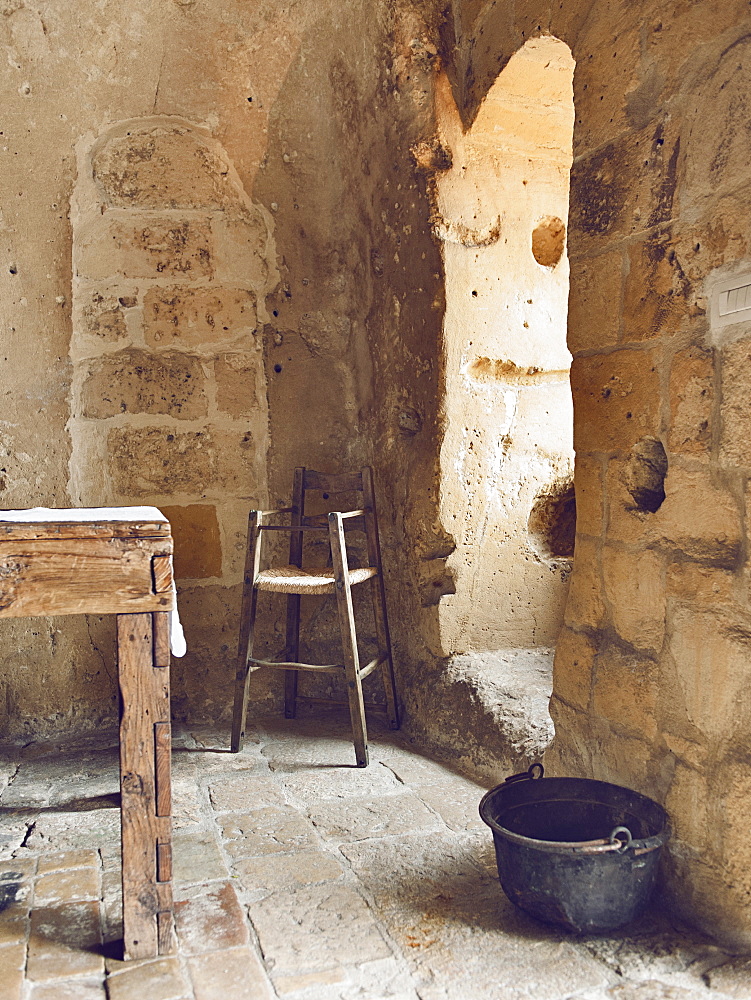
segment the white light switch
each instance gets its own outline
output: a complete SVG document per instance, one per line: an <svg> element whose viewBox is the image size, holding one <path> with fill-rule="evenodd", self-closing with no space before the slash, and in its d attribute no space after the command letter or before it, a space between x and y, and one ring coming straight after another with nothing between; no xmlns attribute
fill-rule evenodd
<svg viewBox="0 0 751 1000"><path fill-rule="evenodd" d="M712 291L711 308L711 322L714 329L751 320L751 274L747 273L723 281L714 286Z"/></svg>

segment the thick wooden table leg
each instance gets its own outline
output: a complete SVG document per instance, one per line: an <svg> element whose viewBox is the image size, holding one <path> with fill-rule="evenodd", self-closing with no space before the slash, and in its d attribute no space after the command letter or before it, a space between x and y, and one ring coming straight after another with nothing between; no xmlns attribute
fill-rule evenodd
<svg viewBox="0 0 751 1000"><path fill-rule="evenodd" d="M171 742L170 729L168 612L117 615L118 665L121 700L120 742L124 952L125 959L150 958L173 950L170 776Z"/></svg>

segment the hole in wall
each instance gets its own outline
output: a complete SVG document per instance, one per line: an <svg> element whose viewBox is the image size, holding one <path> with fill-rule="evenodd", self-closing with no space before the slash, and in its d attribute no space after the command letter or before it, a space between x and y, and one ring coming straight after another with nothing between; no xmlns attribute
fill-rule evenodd
<svg viewBox="0 0 751 1000"><path fill-rule="evenodd" d="M546 561L573 558L576 529L576 503L573 479L567 479L553 484L538 495L529 515L528 524L529 539L535 552Z"/></svg>
<svg viewBox="0 0 751 1000"><path fill-rule="evenodd" d="M664 483L668 469L668 461L665 448L657 438L647 437L637 442L632 449L625 469L625 481L626 487L634 502L633 511L655 513L661 506L665 499Z"/></svg>
<svg viewBox="0 0 751 1000"><path fill-rule="evenodd" d="M532 251L536 261L542 266L555 267L563 255L565 247L566 228L564 222L556 216L547 216L538 223L532 234Z"/></svg>

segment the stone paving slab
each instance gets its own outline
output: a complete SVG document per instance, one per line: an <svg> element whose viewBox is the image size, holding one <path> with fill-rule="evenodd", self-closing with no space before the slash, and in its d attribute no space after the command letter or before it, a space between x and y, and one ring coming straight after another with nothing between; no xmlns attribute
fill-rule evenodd
<svg viewBox="0 0 751 1000"><path fill-rule="evenodd" d="M392 958L363 963L359 966L344 966L318 972L285 976L275 976L274 983L277 995L284 1000L308 1000L312 997L325 997L338 1000L421 1000L414 988L409 974L404 965Z"/></svg>
<svg viewBox="0 0 751 1000"><path fill-rule="evenodd" d="M196 955L246 945L249 940L249 932L244 911L240 907L234 887L229 881L207 884L176 891L175 918L181 954Z"/></svg>
<svg viewBox="0 0 751 1000"><path fill-rule="evenodd" d="M226 850L233 858L250 857L274 853L289 852L317 845L314 826L291 806L264 806L251 812L219 814L218 821L221 827L223 843Z"/></svg>
<svg viewBox="0 0 751 1000"><path fill-rule="evenodd" d="M7 970L0 979L0 1000L21 1000L24 983L24 976L22 970ZM3 953L0 953L1 958Z"/></svg>
<svg viewBox="0 0 751 1000"><path fill-rule="evenodd" d="M448 783L454 779L459 787L468 781L467 777L446 763L428 758L419 753L406 740L395 743L385 743L374 748L374 753L377 759L392 770L398 779L405 784L411 786Z"/></svg>
<svg viewBox="0 0 751 1000"><path fill-rule="evenodd" d="M404 791L404 787L389 768L375 760L366 768L359 768L355 766L337 767L326 765L287 764L274 770L290 800L296 803L309 805L319 800L344 798L345 799L378 795L398 794Z"/></svg>
<svg viewBox="0 0 751 1000"><path fill-rule="evenodd" d="M257 893L261 890L273 891L337 880L343 876L345 869L333 854L320 851L299 851L289 855L280 855L276 854L259 857L238 859L233 862L232 870L238 877L240 886L248 893Z"/></svg>
<svg viewBox="0 0 751 1000"><path fill-rule="evenodd" d="M83 849L74 851L53 852L39 857L37 871L39 875L66 870L90 867L99 868L101 861L99 853L93 850Z"/></svg>
<svg viewBox="0 0 751 1000"><path fill-rule="evenodd" d="M37 879L34 894L34 906L42 906L84 900L99 900L101 895L99 870L91 868L79 868L47 874Z"/></svg>
<svg viewBox="0 0 751 1000"><path fill-rule="evenodd" d="M448 782L444 781L426 785L419 785L414 791L426 805L439 814L450 830L460 833L469 832L487 833L488 829L479 816L479 803L486 791L483 787L456 780Z"/></svg>
<svg viewBox="0 0 751 1000"><path fill-rule="evenodd" d="M639 983L625 983L612 987L602 996L602 1000L706 1000L707 993L698 993L694 990L673 986L654 980L647 980ZM715 993L714 1000L722 1000ZM598 996L591 1000L601 1000Z"/></svg>
<svg viewBox="0 0 751 1000"><path fill-rule="evenodd" d="M27 977L33 981L45 981L76 976L94 976L104 974L104 963L99 908L99 902L69 902L32 910L27 962Z"/></svg>
<svg viewBox="0 0 751 1000"><path fill-rule="evenodd" d="M108 1000L103 981L74 979L66 982L57 981L53 983L37 984L33 986L29 995L29 1000Z"/></svg>
<svg viewBox="0 0 751 1000"><path fill-rule="evenodd" d="M89 812L50 812L40 815L36 820L29 836L25 841L24 850L29 854L38 854L42 856L51 851L89 849L119 845L120 831L120 818L119 809L113 807L93 810Z"/></svg>
<svg viewBox="0 0 751 1000"><path fill-rule="evenodd" d="M276 994L268 978L263 962L257 954L248 947L224 950L189 959L188 966L196 1000L259 1000L275 1000Z"/></svg>
<svg viewBox="0 0 751 1000"><path fill-rule="evenodd" d="M422 907L443 899L471 900L481 887L491 886L496 895L500 894L499 885L481 872L476 860L477 840L472 838L458 838L445 831L424 836L405 836L399 839L342 845L341 850L365 887L371 892L377 906L385 910L408 906Z"/></svg>
<svg viewBox="0 0 751 1000"><path fill-rule="evenodd" d="M273 979L277 975L288 975L301 971L317 971L352 963L354 956L359 963L389 957L392 953L364 899L351 886L333 885L305 887L292 891L275 893L250 906L250 917L256 931Z"/></svg>
<svg viewBox="0 0 751 1000"><path fill-rule="evenodd" d="M125 968L107 978L108 1000L183 1000L192 994L192 988L182 970L179 960L175 957L165 957L149 962L136 964L131 968Z"/></svg>
<svg viewBox="0 0 751 1000"><path fill-rule="evenodd" d="M5 867L0 876L0 946L13 946L25 943L28 932L30 913L30 904L33 886L19 869Z"/></svg>
<svg viewBox="0 0 751 1000"><path fill-rule="evenodd" d="M439 830L443 825L433 812L411 791L398 794L369 798L351 798L319 801L307 807L307 814L319 833L326 839L338 842L349 842L388 836L390 837Z"/></svg>
<svg viewBox="0 0 751 1000"><path fill-rule="evenodd" d="M205 793L196 783L194 778L186 778L173 779L172 784L172 831L184 831L194 829L201 825L205 810L203 800Z"/></svg>
<svg viewBox="0 0 751 1000"><path fill-rule="evenodd" d="M278 781L273 778L252 772L239 774L232 778L213 782L209 786L209 792L212 808L218 812L242 812L263 806L276 805L283 806L287 804Z"/></svg>
<svg viewBox="0 0 751 1000"><path fill-rule="evenodd" d="M199 830L197 831L177 831L173 836L173 877L176 883L194 884L214 879L226 878L227 870L225 862L213 830Z"/></svg>

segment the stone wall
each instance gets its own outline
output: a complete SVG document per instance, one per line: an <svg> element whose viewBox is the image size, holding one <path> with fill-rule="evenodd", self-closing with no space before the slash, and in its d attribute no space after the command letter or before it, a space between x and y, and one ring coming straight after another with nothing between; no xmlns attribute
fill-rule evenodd
<svg viewBox="0 0 751 1000"><path fill-rule="evenodd" d="M205 602L210 601L213 643L234 618L236 597L232 588L242 571L248 509L267 506L268 409L262 335L268 319L265 297L279 283L270 212L249 198L226 152L207 131L172 115L132 119L108 129L93 142L81 139L71 217L73 242L73 301L70 492L76 505L154 503L169 517L175 539L176 575L181 584L180 607L188 632L190 655L175 665L174 705L177 713L205 712L220 718L229 702L229 657L221 656L226 676L207 670L210 654L204 629L196 628L196 619L206 623ZM231 626L225 645L232 646Z"/></svg>
<svg viewBox="0 0 751 1000"><path fill-rule="evenodd" d="M143 0L119 11L97 3L36 5L17 0L0 7L0 25L8 57L0 71L4 102L0 292L6 361L0 373L6 406L1 430L3 506L155 503L170 516L176 539L176 572L190 653L173 666L174 711L181 718L228 720L231 709L241 568L248 508L285 501L295 465L342 472L374 460L384 499L382 516L392 587L398 591L398 528L387 486L406 482L376 455L380 421L400 440L428 440L436 388L412 392L415 373L427 384L436 366L432 341L419 346L425 357L407 364L401 388L386 384L384 335L400 348L405 329L419 337L436 294L438 271L408 141L401 150L398 136L426 100L408 67L413 63L430 75L433 55L410 48L423 19L405 25L386 3L297 5L172 0L157 7ZM2 623L0 732L14 735L93 725L117 713L111 621L78 618ZM304 606L305 634L324 661L337 638L331 605L315 618L313 602ZM284 601L270 601L263 614L260 651L275 652L284 629ZM253 700L278 706L281 676L260 671L253 679ZM422 284L419 320L400 305ZM337 692L324 679L313 693L329 696ZM398 117L401 84L408 99ZM403 69L394 68L396 38ZM384 404L377 386L395 395ZM434 461L429 447L419 461Z"/></svg>
<svg viewBox="0 0 751 1000"><path fill-rule="evenodd" d="M751 610L748 586L748 421L746 404L751 328L747 323L720 325L710 317L717 282L750 269L748 143L745 104L751 65L749 4L737 2L583 5L529 3L458 5L459 54L453 64L456 97L469 123L500 66L530 35L548 31L570 45L576 62L574 96L576 116L569 239L571 282L569 322L576 458L577 538L572 584L556 658L553 710L557 736L547 764L556 771L612 780L651 794L666 804L674 827L664 887L678 908L710 930L745 946L751 941L749 858L745 825L751 803L749 776L751 737Z"/></svg>

